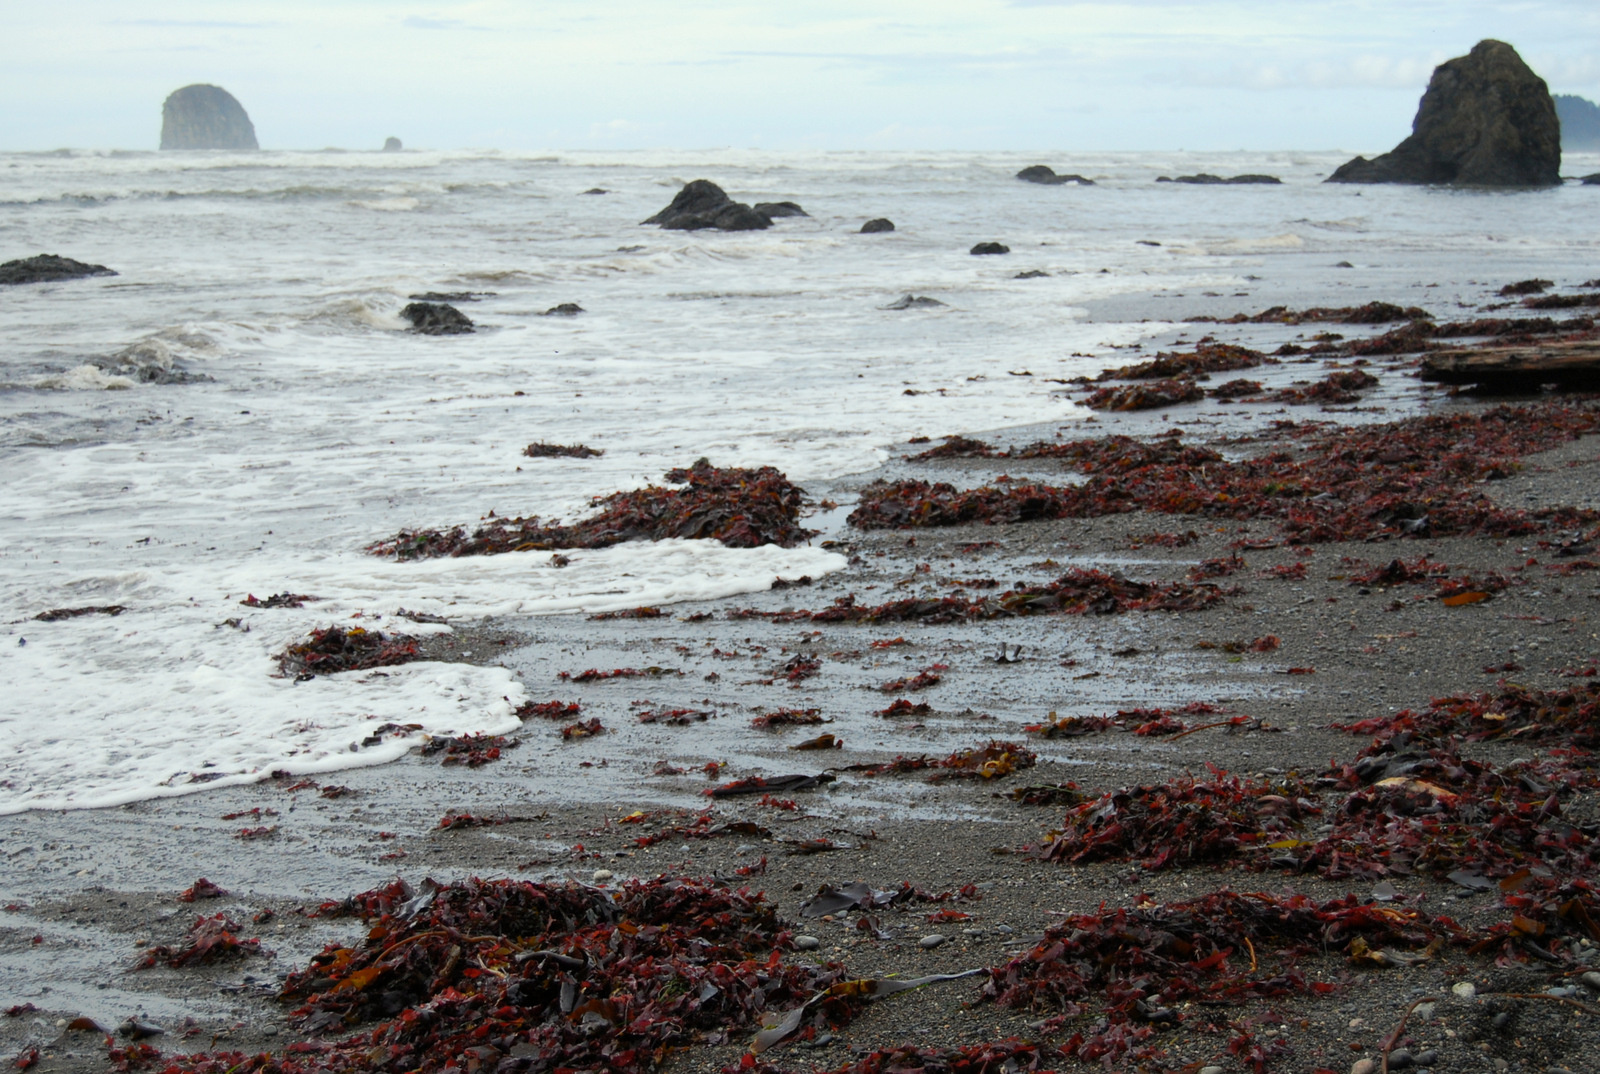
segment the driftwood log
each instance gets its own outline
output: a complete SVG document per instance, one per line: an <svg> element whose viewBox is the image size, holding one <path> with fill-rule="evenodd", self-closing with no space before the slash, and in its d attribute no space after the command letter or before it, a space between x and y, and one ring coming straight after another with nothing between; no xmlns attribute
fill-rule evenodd
<svg viewBox="0 0 1600 1074"><path fill-rule="evenodd" d="M1422 363L1420 375L1422 380L1455 385L1476 385L1481 391L1505 393L1536 392L1546 385L1554 385L1565 390L1600 389L1600 342L1581 342L1478 349L1441 351L1426 356Z"/></svg>

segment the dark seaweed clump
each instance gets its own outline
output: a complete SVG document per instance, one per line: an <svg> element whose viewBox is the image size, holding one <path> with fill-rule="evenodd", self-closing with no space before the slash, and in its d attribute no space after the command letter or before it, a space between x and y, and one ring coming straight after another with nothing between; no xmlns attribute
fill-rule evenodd
<svg viewBox="0 0 1600 1074"><path fill-rule="evenodd" d="M716 539L731 547L754 547L770 543L791 548L815 535L798 523L805 492L775 469L715 468L702 461L691 468L669 470L664 479L677 487L649 486L596 499L597 514L570 525L529 517L497 518L492 515L470 535L464 527L407 531L368 547L368 552L405 559L575 548L599 549L630 540Z"/></svg>
<svg viewBox="0 0 1600 1074"><path fill-rule="evenodd" d="M1499 407L1476 414L1431 415L1385 424L1339 429L1289 424L1266 437L1275 450L1250 458L1231 460L1182 454L1176 438L1160 438L1160 454L1147 464L1115 438L1103 441L1106 452L1129 458L1131 469L1095 470L1093 441L1080 443L1089 481L1073 486L1014 484L959 490L949 484L910 480L878 483L866 489L848 522L860 529L910 528L1105 516L1138 511L1216 518L1277 521L1294 544L1376 539L1406 535L1456 535L1517 536L1579 525L1594 518L1594 513L1567 508L1533 512L1503 508L1485 493L1481 483L1507 477L1518 468L1522 457L1600 430L1600 410L1591 405ZM1064 449L1058 457L1074 462L1074 455Z"/></svg>
<svg viewBox="0 0 1600 1074"><path fill-rule="evenodd" d="M289 646L278 657L280 674L297 678L402 664L419 658L417 639L406 635L370 631L360 627L346 628L335 626L313 631L306 641Z"/></svg>

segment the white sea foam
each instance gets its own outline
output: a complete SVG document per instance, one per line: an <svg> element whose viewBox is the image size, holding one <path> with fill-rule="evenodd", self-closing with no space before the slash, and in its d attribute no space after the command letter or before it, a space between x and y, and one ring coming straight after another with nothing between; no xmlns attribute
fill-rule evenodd
<svg viewBox="0 0 1600 1074"><path fill-rule="evenodd" d="M71 391L93 391L122 390L134 388L137 383L132 379L122 375L108 373L99 367L91 364L83 364L62 372L37 379L32 386L44 390Z"/></svg>
<svg viewBox="0 0 1600 1074"><path fill-rule="evenodd" d="M1260 309L1255 290L1323 287L1331 263L1371 264L1388 300L1433 304L1481 279L1592 272L1591 197L1576 189L1513 197L1322 185L1334 155L859 154L658 151L537 156L487 152L0 155L0 222L33 245L2 256L57 252L115 267L119 277L8 291L0 308L0 465L0 679L1 809L102 804L256 778L273 769L322 770L392 758L404 741L348 750L373 725L419 722L427 732L505 730L519 687L502 669L431 663L297 684L273 677L272 654L310 629L337 621L392 626L399 607L457 618L609 610L762 590L775 577L837 569L838 558L814 549L731 550L697 541L573 553L563 570L535 554L397 564L360 551L404 528L472 523L490 511L575 519L596 495L649 483L703 455L720 465L774 465L808 487L873 467L904 438L1082 417L1059 381L1103 367L1108 350L1162 330L1166 323L1086 323L1085 306L1129 293L1236 293L1238 310ZM753 234L663 232L637 223L663 206L681 179L715 178L740 200L799 200L810 214ZM418 337L398 315L411 293L494 291L459 307L480 325L475 335ZM1156 176L1196 172L1281 174L1282 188L1171 188ZM1097 187L1044 188L1014 180L1017 168L1039 162L1095 178ZM300 610L246 611L237 600L287 590L327 598ZM537 439L606 449L589 460L522 458L521 448ZM41 623L29 617L53 607L126 604L126 613ZM940 310L884 310L906 292L940 299ZM970 257L969 247L993 239L1012 247L1008 257ZM888 215L897 232L859 236L862 220ZM564 301L583 305L578 318L541 316Z"/></svg>

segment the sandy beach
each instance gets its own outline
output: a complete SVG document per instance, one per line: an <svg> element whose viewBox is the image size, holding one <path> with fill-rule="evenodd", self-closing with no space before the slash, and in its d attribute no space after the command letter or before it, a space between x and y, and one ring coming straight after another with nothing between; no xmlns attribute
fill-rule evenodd
<svg viewBox="0 0 1600 1074"><path fill-rule="evenodd" d="M1374 871L1269 864L1252 844L1190 862L1109 851L1077 864L1050 859L1067 811L1117 788L1242 780L1245 800L1274 791L1312 811L1280 830L1290 857L1326 836L1364 786L1338 777L1374 737L1338 729L1457 695L1582 687L1594 667L1596 579L1560 546L1581 546L1594 524L1510 536L1371 533L1377 539L1292 541L1278 520L1134 511L1095 517L866 531L842 519L882 481L944 481L963 489L1082 481L1059 458L917 458L933 441L901 445L883 469L806 489L841 506L812 517L848 569L763 594L669 606L654 618L523 617L457 625L428 655L512 669L535 700L579 705L572 719L529 718L493 756L414 751L398 762L89 811L31 812L4 818L0 1050L46 1071L105 1070L108 1032L131 1020L164 1031L143 1041L169 1056L205 1051L281 1054L291 1042L337 1039L370 1026L308 1028L278 992L326 944L359 946L368 926L323 906L395 882L518 881L615 889L631 881L688 876L764 892L786 925L781 958L792 965L840 964L847 979L981 972L864 1004L847 1023L763 1053L771 1069L831 1069L894 1046L953 1048L1015 1039L1071 1049L1106 1026L1101 992L1072 1007L998 1004L983 988L1071 916L1166 907L1219 892L1301 894L1459 926L1440 941L1365 956L1346 939L1297 952L1230 950L1239 972L1276 960L1321 987L1243 990L1227 1000L1150 1002L1130 1049L1107 1057L1111 1069L1316 1071L1426 1064L1440 1070L1585 1070L1598 1038L1585 974L1597 952L1586 934L1507 903L1506 870L1454 881L1427 865L1373 858ZM1077 423L967 432L997 451L1060 438L1125 436L1213 449L1230 460L1306 450L1311 422L1353 427L1439 416L1473 421L1506 406L1513 422L1554 430L1547 407L1587 409L1577 397L1481 399L1419 385L1408 354L1360 365L1380 382L1353 403L1328 407L1209 401ZM845 623L803 618L850 598L863 607L912 598L977 600L1048 584L1076 570L1212 593L1198 610L1096 608L1095 612ZM1547 448L1469 488L1503 510L1596 509L1596 441L1551 434ZM1600 804L1585 753L1570 740L1510 738L1452 742L1458 757L1498 768L1543 761L1569 772L1555 797L1564 830L1590 840ZM222 913L271 952L182 967L133 968L158 946L179 951L196 916ZM1207 331L1219 342L1272 351L1330 326L1192 324L1127 356L1191 350ZM819 890L858 883L949 897L806 917ZM1234 374L1261 381L1260 396L1352 367L1349 355L1308 355ZM741 1060L752 1028L664 1055L663 1070L719 1070ZM827 773L833 780L764 796L707 797L708 790L741 779ZM1002 766L868 768L901 758L939 760L997 742ZM186 904L176 897L203 876L227 893ZM496 1052L463 1069L519 1070L515 1053ZM1256 312L1219 295L1186 314ZM1399 558L1416 576L1359 582ZM1437 775L1415 775L1438 800L1457 794ZM123 1054L124 1069L161 1069L162 1061ZM1019 1063L1083 1066L1028 1050ZM563 738L579 714L602 728ZM1358 339L1395 327L1338 327ZM583 681L585 670L639 672ZM798 749L824 733L837 748Z"/></svg>

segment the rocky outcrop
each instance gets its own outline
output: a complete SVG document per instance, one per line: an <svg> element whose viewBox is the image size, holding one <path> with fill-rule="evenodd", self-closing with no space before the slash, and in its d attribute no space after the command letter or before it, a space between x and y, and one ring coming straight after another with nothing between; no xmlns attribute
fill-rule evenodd
<svg viewBox="0 0 1600 1074"><path fill-rule="evenodd" d="M1156 182L1166 182L1196 185L1277 185L1282 183L1278 177L1262 174L1246 174L1229 177L1224 177L1208 173L1200 173L1195 175L1179 176L1175 178L1163 176L1158 178Z"/></svg>
<svg viewBox="0 0 1600 1074"><path fill-rule="evenodd" d="M1570 95L1556 95L1553 99L1560 126L1562 150L1569 152L1591 152L1600 151L1600 105L1581 97Z"/></svg>
<svg viewBox="0 0 1600 1074"><path fill-rule="evenodd" d="M166 100L163 107L163 122L160 149L167 150L211 149L216 150L255 150L259 148L253 125L240 103L224 89L210 84L193 84L175 91Z"/></svg>
<svg viewBox="0 0 1600 1074"><path fill-rule="evenodd" d="M1583 185L1593 185L1600 186L1600 173L1596 173L1583 177L1581 181Z"/></svg>
<svg viewBox="0 0 1600 1074"><path fill-rule="evenodd" d="M883 233L895 231L895 225L888 218L875 218L864 223L857 233L864 234Z"/></svg>
<svg viewBox="0 0 1600 1074"><path fill-rule="evenodd" d="M925 296L916 296L908 293L901 298L881 308L887 310L901 311L912 309L943 307L947 305L939 300Z"/></svg>
<svg viewBox="0 0 1600 1074"><path fill-rule="evenodd" d="M58 281L97 276L115 276L116 272L102 265L89 264L52 254L41 254L30 258L14 260L0 264L0 285L8 285Z"/></svg>
<svg viewBox="0 0 1600 1074"><path fill-rule="evenodd" d="M693 181L682 188L667 207L642 223L658 225L665 229L678 230L714 229L728 231L762 230L771 226L771 219L746 204L735 202L715 183L703 179Z"/></svg>
<svg viewBox="0 0 1600 1074"><path fill-rule="evenodd" d="M429 335L445 335L473 333L475 329L474 323L456 308L448 304L424 302L412 302L403 308L400 315L412 323L412 332Z"/></svg>
<svg viewBox="0 0 1600 1074"><path fill-rule="evenodd" d="M400 152L403 148L402 141L397 137L391 136L386 139L382 149L383 152Z"/></svg>
<svg viewBox="0 0 1600 1074"><path fill-rule="evenodd" d="M562 303L545 311L541 316L575 316L586 312L578 303Z"/></svg>
<svg viewBox="0 0 1600 1074"><path fill-rule="evenodd" d="M753 207L754 211L765 216L770 220L785 217L809 217L800 205L792 201L784 201L782 202L770 202L756 203Z"/></svg>
<svg viewBox="0 0 1600 1074"><path fill-rule="evenodd" d="M1042 270L1029 270L1017 274L1012 278L1017 279L1027 279L1048 278L1050 274Z"/></svg>
<svg viewBox="0 0 1600 1074"><path fill-rule="evenodd" d="M998 242L980 242L970 249L969 253L974 256L1010 254L1010 248Z"/></svg>
<svg viewBox="0 0 1600 1074"><path fill-rule="evenodd" d="M1023 169L1016 174L1016 178L1023 181L1044 185L1060 185L1071 183L1088 186L1095 185L1093 181L1077 174L1057 174L1050 167L1043 165L1034 165Z"/></svg>
<svg viewBox="0 0 1600 1074"><path fill-rule="evenodd" d="M1510 44L1485 39L1468 54L1436 67L1413 123L1413 133L1390 152L1370 160L1358 156L1335 171L1328 182L1443 184L1494 187L1533 187L1559 184L1560 126L1546 83L1528 68Z"/></svg>

